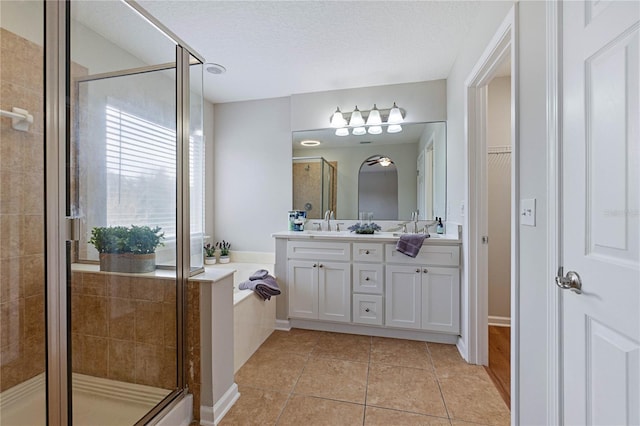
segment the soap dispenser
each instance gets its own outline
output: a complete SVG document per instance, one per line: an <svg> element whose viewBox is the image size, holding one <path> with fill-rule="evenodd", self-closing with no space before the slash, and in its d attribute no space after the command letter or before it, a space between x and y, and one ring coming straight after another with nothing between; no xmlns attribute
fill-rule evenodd
<svg viewBox="0 0 640 426"><path fill-rule="evenodd" d="M441 216L440 218L436 217L437 222L438 221L436 229L436 233L439 234L443 234L444 232L444 228Z"/></svg>

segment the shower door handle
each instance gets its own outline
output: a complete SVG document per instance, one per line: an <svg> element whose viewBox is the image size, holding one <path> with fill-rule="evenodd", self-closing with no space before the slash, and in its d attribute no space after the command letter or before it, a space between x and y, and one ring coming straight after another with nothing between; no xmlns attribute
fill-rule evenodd
<svg viewBox="0 0 640 426"><path fill-rule="evenodd" d="M64 233L66 241L79 241L80 235L80 216L69 216L65 218L65 228Z"/></svg>

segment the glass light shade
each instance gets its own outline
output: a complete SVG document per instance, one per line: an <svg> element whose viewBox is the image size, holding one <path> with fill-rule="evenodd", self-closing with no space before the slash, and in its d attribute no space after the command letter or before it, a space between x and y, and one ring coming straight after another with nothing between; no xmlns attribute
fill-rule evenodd
<svg viewBox="0 0 640 426"><path fill-rule="evenodd" d="M387 133L398 133L402 131L402 126L398 124L392 124L394 125L389 125L387 128Z"/></svg>
<svg viewBox="0 0 640 426"><path fill-rule="evenodd" d="M384 167L386 167L390 165L391 164L391 160L387 157L384 157L379 160L379 164Z"/></svg>
<svg viewBox="0 0 640 426"><path fill-rule="evenodd" d="M378 125L376 125L368 128L368 133L371 134L375 135L383 133L382 132L382 127Z"/></svg>
<svg viewBox="0 0 640 426"><path fill-rule="evenodd" d="M336 129L335 134L337 136L347 136L349 135L349 131L347 128L344 127Z"/></svg>
<svg viewBox="0 0 640 426"><path fill-rule="evenodd" d="M364 119L363 119L362 115L357 106L356 106L354 111L352 113L349 124L350 127L359 127L365 125Z"/></svg>
<svg viewBox="0 0 640 426"><path fill-rule="evenodd" d="M343 127L346 125L346 121L342 113L338 107L332 116L330 123L331 123L331 127L338 128Z"/></svg>
<svg viewBox="0 0 640 426"><path fill-rule="evenodd" d="M358 136L365 135L367 132L365 128L366 127L357 127L353 129L352 134Z"/></svg>
<svg viewBox="0 0 640 426"><path fill-rule="evenodd" d="M387 122L389 124L398 124L403 123L404 119L400 110L397 106L395 102L394 103L392 108L391 108Z"/></svg>
<svg viewBox="0 0 640 426"><path fill-rule="evenodd" d="M366 123L369 126L378 126L382 124L382 122L380 114L378 109L377 108L376 104L375 103L373 108L370 112L368 117ZM378 133L374 133L372 134L376 134Z"/></svg>

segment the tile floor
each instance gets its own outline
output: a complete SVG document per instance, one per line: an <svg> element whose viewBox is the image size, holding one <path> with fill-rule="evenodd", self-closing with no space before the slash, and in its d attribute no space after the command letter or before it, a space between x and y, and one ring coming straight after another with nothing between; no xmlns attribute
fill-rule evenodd
<svg viewBox="0 0 640 426"><path fill-rule="evenodd" d="M465 364L454 346L413 341L294 329L289 332L275 331L259 349L235 375L242 396L223 419L221 425L411 425L509 425L511 413L482 366Z"/></svg>

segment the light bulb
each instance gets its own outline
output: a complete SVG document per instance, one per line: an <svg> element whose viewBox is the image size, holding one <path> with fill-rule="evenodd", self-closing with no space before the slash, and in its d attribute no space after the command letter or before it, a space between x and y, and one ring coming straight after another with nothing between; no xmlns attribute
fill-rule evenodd
<svg viewBox="0 0 640 426"><path fill-rule="evenodd" d="M403 123L404 119L400 110L397 106L395 102L394 103L392 108L391 108L387 122L389 124L398 124Z"/></svg>
<svg viewBox="0 0 640 426"><path fill-rule="evenodd" d="M358 136L365 135L367 132L365 128L366 127L357 127L353 129L352 134Z"/></svg>
<svg viewBox="0 0 640 426"><path fill-rule="evenodd" d="M343 115L338 106L332 117L330 121L331 125L331 127L337 128L344 127L346 124L346 120L345 120Z"/></svg>
<svg viewBox="0 0 640 426"><path fill-rule="evenodd" d="M345 127L340 128L336 129L335 134L337 136L348 136L349 134L349 130Z"/></svg>
<svg viewBox="0 0 640 426"><path fill-rule="evenodd" d="M387 157L384 157L379 160L379 164L383 167L387 167L391 164L391 160Z"/></svg>
<svg viewBox="0 0 640 426"><path fill-rule="evenodd" d="M349 124L350 127L359 127L364 125L365 123L361 113L358 108L357 105L352 113Z"/></svg>
<svg viewBox="0 0 640 426"><path fill-rule="evenodd" d="M378 126L383 123L382 122L380 114L378 109L377 108L376 104L375 103L373 108L370 112L368 117L366 123L369 126ZM378 133L373 133L376 134Z"/></svg>
<svg viewBox="0 0 640 426"><path fill-rule="evenodd" d="M398 133L402 131L402 126L398 124L393 124L395 125L389 125L387 128L387 133Z"/></svg>
<svg viewBox="0 0 640 426"><path fill-rule="evenodd" d="M378 125L376 125L368 128L368 133L371 134L375 135L383 133L382 132L382 127Z"/></svg>

